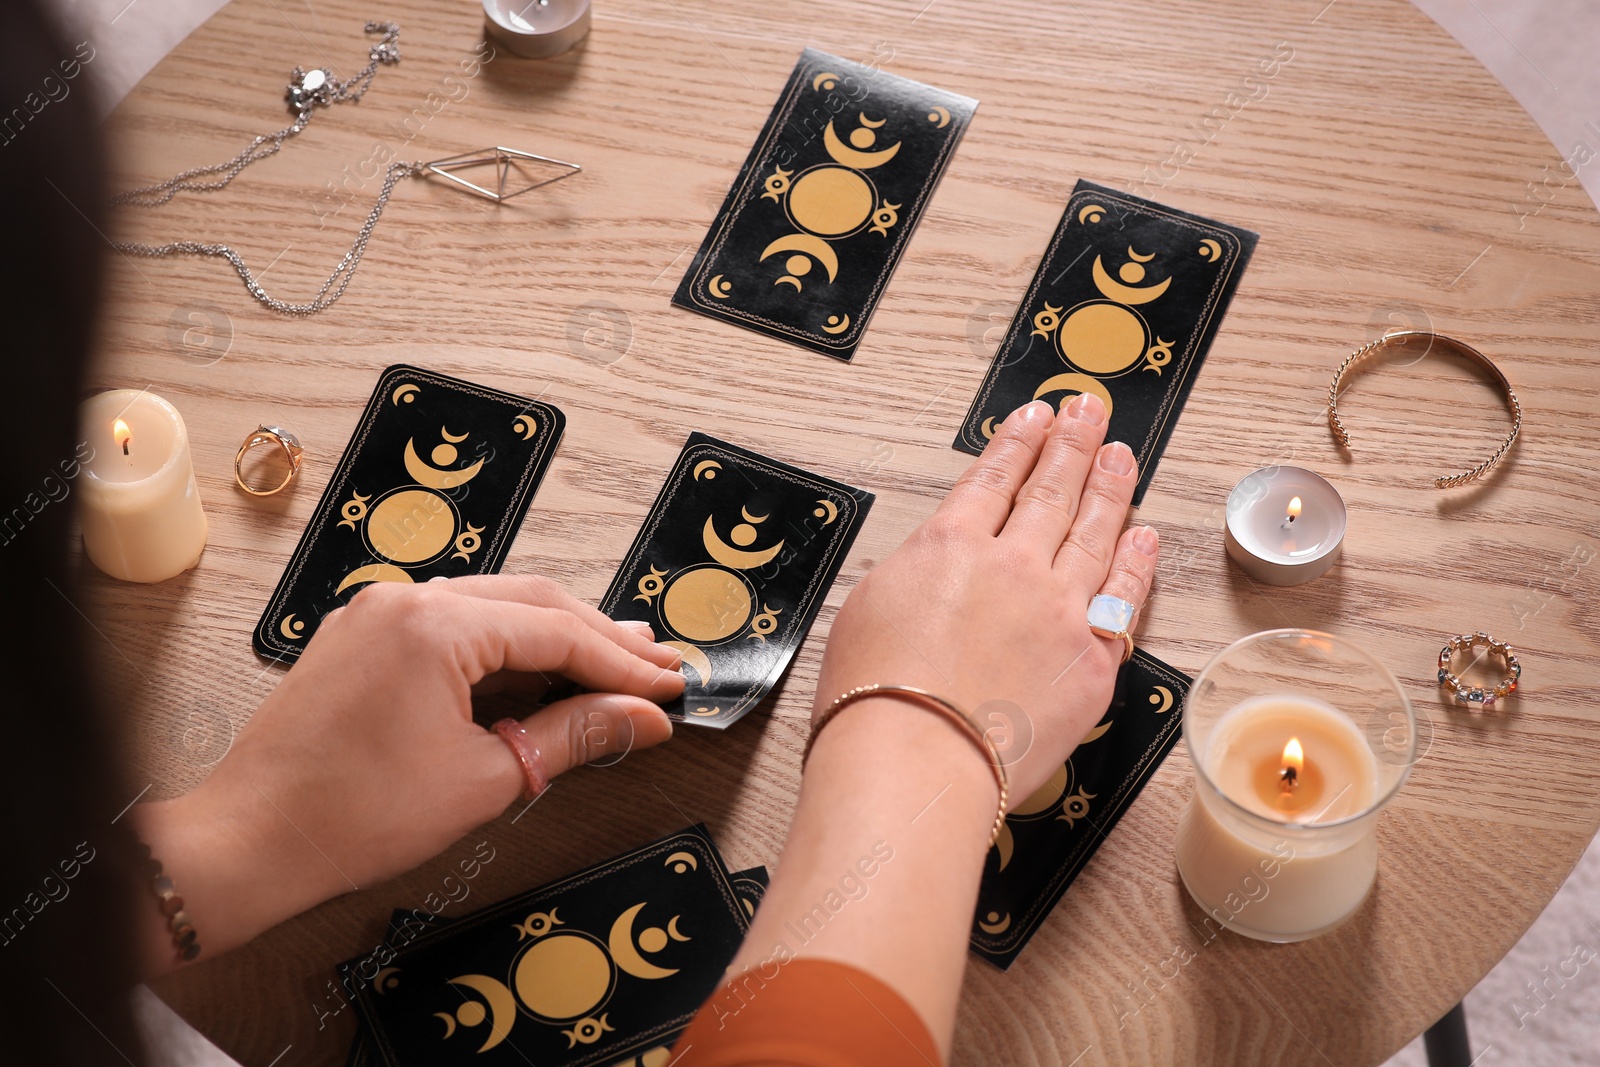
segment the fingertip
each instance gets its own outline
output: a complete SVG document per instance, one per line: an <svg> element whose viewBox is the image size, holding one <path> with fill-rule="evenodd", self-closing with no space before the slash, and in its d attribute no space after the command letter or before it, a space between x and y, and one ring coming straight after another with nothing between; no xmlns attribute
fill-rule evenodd
<svg viewBox="0 0 1600 1067"><path fill-rule="evenodd" d="M641 620L621 620L617 624L627 629L654 642L654 630L648 622Z"/></svg>
<svg viewBox="0 0 1600 1067"><path fill-rule="evenodd" d="M658 706L652 704L647 707L628 710L628 717L633 730L634 748L648 748L665 742L673 736L674 728L671 718Z"/></svg>
<svg viewBox="0 0 1600 1067"><path fill-rule="evenodd" d="M1135 551L1147 556L1155 557L1159 551L1159 536L1157 532L1152 526L1144 525L1133 530L1130 537L1130 542Z"/></svg>

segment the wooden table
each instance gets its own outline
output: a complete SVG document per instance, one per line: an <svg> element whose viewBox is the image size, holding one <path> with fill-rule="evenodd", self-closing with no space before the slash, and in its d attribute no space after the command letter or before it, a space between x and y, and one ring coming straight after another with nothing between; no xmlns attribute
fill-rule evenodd
<svg viewBox="0 0 1600 1067"><path fill-rule="evenodd" d="M1483 977L1542 909L1597 829L1597 586L1596 397L1600 224L1553 148L1497 83L1437 27L1403 0L1084 0L1006 4L790 2L743 6L688 0L603 1L583 49L542 64L502 55L463 78L482 26L471 0L236 0L167 57L112 117L125 185L224 158L280 122L290 67L365 62L364 19L400 21L404 63L382 70L365 101L320 113L308 131L222 193L124 213L115 225L128 238L228 240L279 294L304 300L346 248L377 187L351 177L348 205L329 193L385 142L401 157L430 159L497 142L583 163L583 175L499 208L424 182L401 186L343 303L305 322L265 313L220 262L113 260L100 385L149 385L185 412L212 533L198 570L152 588L88 578L88 596L151 798L191 789L280 676L251 652L249 634L382 367L403 360L554 402L570 419L566 437L506 568L551 573L587 599L600 596L687 432L701 428L875 491L879 502L786 683L767 707L726 733L691 731L612 770L576 772L515 827L504 817L403 879L346 896L157 987L225 1050L254 1067L342 1063L354 1019L330 989L331 965L375 943L391 906L418 906L477 839L497 849L462 912L699 819L707 821L735 866L776 862L794 797L808 702L834 607L924 517L971 459L948 445L1077 178L1097 180L1259 231L1261 242L1138 517L1160 528L1164 558L1140 643L1190 674L1233 638L1266 627L1307 624L1357 636L1401 676L1424 721L1426 753L1381 828L1383 872L1369 905L1336 934L1288 948L1225 938L1199 949L1172 859L1173 830L1192 781L1188 755L1176 750L1009 973L972 963L955 1046L958 1064L1379 1063ZM799 52L809 44L975 97L983 103L850 366L670 307L668 299ZM1220 524L1226 491L1250 468L1290 459L1331 475L1351 506L1345 560L1332 574L1298 590L1257 587L1224 560ZM1429 476L1477 463L1504 433L1503 406L1465 365L1435 357L1361 378L1347 402L1355 455L1334 449L1322 408L1331 368L1384 326L1433 324L1490 352L1516 384L1528 414L1524 436L1503 469L1476 489L1434 491ZM1477 716L1442 704L1432 662L1445 634L1482 628L1515 642L1528 671L1513 710ZM232 451L259 421L294 429L312 452L301 486L264 502L231 488ZM1197 953L1174 977L1151 979L1178 945ZM1265 79L1257 64L1275 53L1293 55Z"/></svg>

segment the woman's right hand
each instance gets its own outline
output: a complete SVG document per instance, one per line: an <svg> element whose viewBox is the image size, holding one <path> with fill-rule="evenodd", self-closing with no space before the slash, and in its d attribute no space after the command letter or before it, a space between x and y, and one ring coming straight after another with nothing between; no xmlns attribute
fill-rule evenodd
<svg viewBox="0 0 1600 1067"><path fill-rule="evenodd" d="M1073 398L1058 417L1044 401L1015 410L934 514L852 591L831 629L817 693L817 709L854 687L879 683L917 686L944 697L975 716L1008 763L1013 803L1028 796L1045 782L1107 710L1123 649L1122 642L1093 635L1086 621L1086 608L1094 594L1108 593L1141 607L1149 593L1158 552L1157 534L1146 525L1121 533L1138 478L1134 455L1124 443L1104 444L1107 412L1099 398L1087 393Z"/></svg>

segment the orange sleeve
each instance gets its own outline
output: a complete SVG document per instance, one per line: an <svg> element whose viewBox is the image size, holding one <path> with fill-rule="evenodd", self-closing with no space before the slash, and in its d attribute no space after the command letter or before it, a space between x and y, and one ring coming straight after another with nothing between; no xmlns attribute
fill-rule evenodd
<svg viewBox="0 0 1600 1067"><path fill-rule="evenodd" d="M833 961L805 958L786 961L769 977L756 968L726 982L702 1008L675 1046L674 1067L747 1067L758 1064L791 1067L881 1067L888 1064L940 1067L942 1061L933 1037L917 1012L895 990L860 969Z"/></svg>

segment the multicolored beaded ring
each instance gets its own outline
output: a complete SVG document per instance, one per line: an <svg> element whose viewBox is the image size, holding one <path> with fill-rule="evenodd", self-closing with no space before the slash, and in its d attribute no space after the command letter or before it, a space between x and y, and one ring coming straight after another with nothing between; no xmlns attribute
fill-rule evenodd
<svg viewBox="0 0 1600 1067"><path fill-rule="evenodd" d="M1463 634L1450 638L1440 653L1438 663L1438 682L1460 703L1489 709L1515 692L1519 685L1522 669L1517 656L1508 644L1482 631L1469 635ZM1490 655L1498 655L1503 660L1506 676L1493 687L1468 686L1451 669L1454 655L1459 652L1469 652L1476 647L1485 647Z"/></svg>

